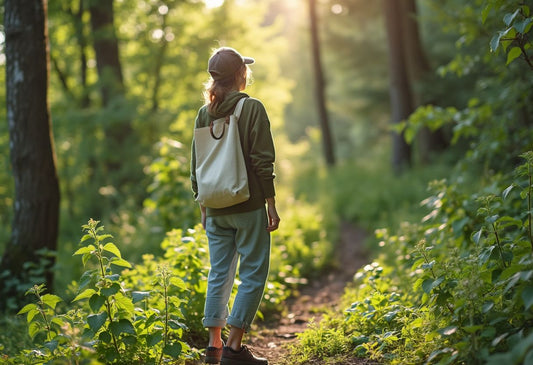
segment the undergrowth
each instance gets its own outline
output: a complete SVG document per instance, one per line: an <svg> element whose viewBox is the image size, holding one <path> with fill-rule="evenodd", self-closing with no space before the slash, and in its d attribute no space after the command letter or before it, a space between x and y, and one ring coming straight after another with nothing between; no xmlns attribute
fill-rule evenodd
<svg viewBox="0 0 533 365"><path fill-rule="evenodd" d="M292 363L303 364L311 358L328 359L349 354L385 363L398 364L523 364L533 362L533 267L532 209L533 151L521 155L523 163L511 174L494 175L489 183L472 195L470 186L464 186L459 182L437 180L430 184L432 195L422 202L428 212L418 223L404 223L396 230L380 229L375 232L382 252L374 261L359 271L344 297L344 313L332 314L321 323L312 327L300 336L302 346L293 350Z"/></svg>
<svg viewBox="0 0 533 365"><path fill-rule="evenodd" d="M202 325L208 268L208 249L206 236L201 226L185 231L177 229L169 231L161 244L163 255L144 254L140 263L132 264L125 259L118 243L112 242L112 238L97 221L91 219L83 228L84 234L73 256L85 269L79 280L72 282L67 291L71 298L65 299L51 293L41 284L36 283L26 293L33 301L21 309L18 314L26 317L26 323L8 316L2 319L2 324L11 329L14 335L0 337L0 348L3 364L29 364L52 363L72 364L96 362L122 364L143 364L182 363L187 359L200 359L201 353L196 349L205 347L208 335ZM328 265L332 249L326 230L336 226L335 220L324 216L317 208L302 202L293 201L292 208L286 210L284 230L272 233L272 253L271 272L258 317L267 319L282 309L284 300L301 284Z"/></svg>

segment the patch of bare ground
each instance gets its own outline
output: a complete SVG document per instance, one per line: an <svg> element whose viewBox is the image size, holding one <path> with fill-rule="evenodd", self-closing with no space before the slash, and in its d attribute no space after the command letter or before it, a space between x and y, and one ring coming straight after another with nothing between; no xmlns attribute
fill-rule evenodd
<svg viewBox="0 0 533 365"><path fill-rule="evenodd" d="M305 331L312 322L318 323L325 312L332 309L341 311L345 308L338 308L339 300L343 294L347 283L351 282L358 269L369 262L363 246L366 232L348 223L342 223L341 228L341 234L336 253L336 266L321 278L311 282L300 290L300 294L289 300L287 304L287 311L279 318L259 324L259 328L245 341L251 345L256 354L268 358L270 365L288 365L287 358L290 345L298 345L297 334ZM358 364L368 364L366 360L355 358L345 358L339 364L347 365ZM313 365L326 364L314 361L309 363Z"/></svg>

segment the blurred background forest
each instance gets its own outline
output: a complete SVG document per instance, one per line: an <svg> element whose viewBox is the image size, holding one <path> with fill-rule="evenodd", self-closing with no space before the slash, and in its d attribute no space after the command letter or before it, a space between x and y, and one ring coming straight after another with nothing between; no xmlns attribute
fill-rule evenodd
<svg viewBox="0 0 533 365"><path fill-rule="evenodd" d="M201 105L208 58L215 47L230 46L253 58L253 84L245 91L267 105L276 147L276 183L282 226L274 235L273 268L263 313L279 312L292 289L331 266L340 222L348 221L378 236L369 238L368 249L380 264L366 268L365 275L379 268L389 273L403 272L424 305L447 306L457 285L438 275L418 281L407 273L434 268L416 266L413 251L424 238L430 247L442 245L436 256L443 260L450 250L465 258L472 241L485 242L483 268L490 267L494 286L519 288L506 291L522 321L507 334L527 338L533 304L532 263L522 256L531 239L531 208L523 207L528 196L526 173L515 173L533 144L533 66L531 1L469 0L381 0L61 0L48 2L49 72L48 102L52 144L60 193L57 223L47 212L28 220L17 218L16 210L26 201L31 212L50 192L36 168L26 174L32 155L48 154L37 145L28 150L17 149L17 136L42 132L28 123L16 122L8 95L18 76L9 65L9 41L16 42L18 29L8 17L8 0L1 5L0 50L0 79L5 86L0 93L0 149L0 291L0 306L6 314L17 312L30 298L23 295L32 285L43 283L68 304L82 293L82 283L87 269L73 253L80 249L80 238L89 231L88 218L99 220L118 248L108 252L133 264L122 280L148 293L156 262L167 262L193 293L201 293L206 268L205 246L198 223L200 214L190 192L189 157L195 115ZM338 335L352 340L340 350L389 362L405 347L391 346L389 357L358 332L365 324ZM202 342L201 327L186 321L201 317L202 296L177 305L188 329L180 338L192 348ZM512 349L511 343L491 333L481 336L488 343L485 354L474 340L462 359ZM516 232L499 247L480 226L489 222L495 233L501 216L513 217ZM455 325L449 335L458 337L466 315L477 326L479 321L462 313L431 325L419 323L431 333ZM510 202L485 200L487 221L477 211L482 193L500 195L504 188L525 189ZM442 341L419 352L420 362L433 351L434 359L457 359L442 343L451 339L443 337ZM42 184L29 202L14 184L22 177ZM504 270L520 259L520 266L503 278L493 273L498 253ZM36 101L38 90L29 87L26 94L13 95L14 100ZM2 338L11 355L23 345ZM35 242L20 241L21 231L30 232ZM529 271L511 285L508 277ZM86 323L95 336L103 330ZM401 285L389 283L391 287L402 296ZM456 267L457 277L472 276ZM377 343L387 343L382 328ZM15 326L16 319L6 319L6 326ZM421 225L408 230L405 221ZM480 333L477 327L463 333ZM443 272L454 271L447 263Z"/></svg>

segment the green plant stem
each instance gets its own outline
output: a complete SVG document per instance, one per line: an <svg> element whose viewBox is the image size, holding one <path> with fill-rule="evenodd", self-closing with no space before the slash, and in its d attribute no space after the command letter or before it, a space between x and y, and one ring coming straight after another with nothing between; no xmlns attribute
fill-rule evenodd
<svg viewBox="0 0 533 365"><path fill-rule="evenodd" d="M429 259L426 254L424 250L422 250L421 253L424 258L425 263L428 264L430 263ZM450 306L448 302L446 302L446 307L451 314L453 315L453 310ZM434 280L436 280L437 277L433 269L433 267L431 267L430 272L431 270L431 274Z"/></svg>
<svg viewBox="0 0 533 365"><path fill-rule="evenodd" d="M531 229L531 186L533 182L532 180L531 167L531 163L528 163L527 167L527 171L529 176L529 186L527 192L527 215L529 223L528 232L529 238L529 242L531 245L531 251L533 254L533 235Z"/></svg>
<svg viewBox="0 0 533 365"><path fill-rule="evenodd" d="M501 245L501 244L498 233L496 229L496 227L494 223L490 224L492 225L493 232L495 236L499 252L504 268L507 267L505 260L503 256L503 251Z"/></svg>
<svg viewBox="0 0 533 365"><path fill-rule="evenodd" d="M103 253L102 252L100 243L95 231L94 232L94 237L96 245L98 249L98 253L97 256L99 263L100 266L102 279L105 279L105 270L102 257ZM109 298L106 297L106 309L108 314L109 324L113 323L112 317L111 304L109 301ZM120 353L116 337L115 336L111 330L110 333L112 338L113 344L118 356Z"/></svg>
<svg viewBox="0 0 533 365"><path fill-rule="evenodd" d="M167 280L166 276L163 275L163 281L162 279L164 291L165 311L165 319L164 330L163 347L159 361L159 364L161 364L163 359L164 351L167 345L168 339L168 323L169 319L168 302Z"/></svg>
<svg viewBox="0 0 533 365"><path fill-rule="evenodd" d="M45 327L47 331L47 340L50 341L51 339L51 333L50 335L51 330L51 326L49 322L45 312L44 307L41 296L40 295L37 291L35 294L37 296L38 300L39 307L39 311L45 323Z"/></svg>

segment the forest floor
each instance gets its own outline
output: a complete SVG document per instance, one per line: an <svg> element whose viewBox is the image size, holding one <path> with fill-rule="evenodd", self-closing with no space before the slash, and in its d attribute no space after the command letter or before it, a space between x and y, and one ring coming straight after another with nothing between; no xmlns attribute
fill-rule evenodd
<svg viewBox="0 0 533 365"><path fill-rule="evenodd" d="M290 347L299 345L297 334L305 331L311 323L318 323L325 312L333 310L342 312L345 308L339 308L339 301L347 284L351 282L358 269L368 263L368 257L363 246L365 237L365 232L349 223L342 223L340 240L336 253L336 264L334 268L322 277L309 283L301 289L298 295L288 301L286 311L280 317L268 321L260 322L255 332L251 333L250 338L245 340L257 355L268 358L270 365L283 365L288 364L286 358L290 351ZM354 358L350 359L342 359L342 365L369 364L363 359ZM322 362L313 362L312 365L320 365Z"/></svg>

